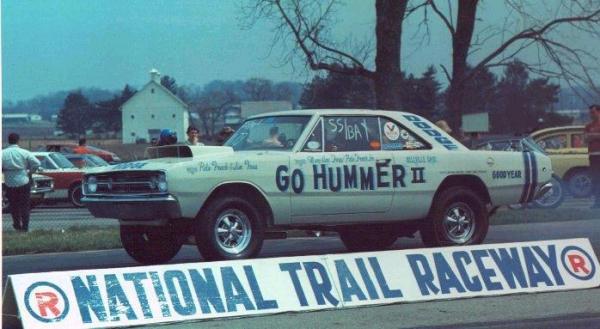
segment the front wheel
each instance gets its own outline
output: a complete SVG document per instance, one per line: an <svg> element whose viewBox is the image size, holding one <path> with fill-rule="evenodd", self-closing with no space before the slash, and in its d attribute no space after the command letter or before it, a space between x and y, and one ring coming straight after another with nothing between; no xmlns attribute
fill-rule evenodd
<svg viewBox="0 0 600 329"><path fill-rule="evenodd" d="M423 225L420 231L422 239L425 245L429 247L478 244L483 241L487 233L489 225L488 214L486 210L484 200L478 195L466 187L453 187L443 191L436 197L428 218Z"/></svg>
<svg viewBox="0 0 600 329"><path fill-rule="evenodd" d="M122 244L127 253L135 260L143 264L159 264L167 262L173 258L178 253L182 246L183 242L170 226L142 226L120 225L120 235Z"/></svg>
<svg viewBox="0 0 600 329"><path fill-rule="evenodd" d="M77 183L79 184L75 185L69 189L68 196L69 200L74 206L79 208L84 207L84 205L81 201L81 200L83 196L82 191L82 187L81 183Z"/></svg>
<svg viewBox="0 0 600 329"><path fill-rule="evenodd" d="M265 223L255 206L243 198L235 196L221 198L211 202L202 216L198 218L195 235L198 249L204 258L209 261L220 260L229 260L249 258L256 256L261 250L265 234Z"/></svg>

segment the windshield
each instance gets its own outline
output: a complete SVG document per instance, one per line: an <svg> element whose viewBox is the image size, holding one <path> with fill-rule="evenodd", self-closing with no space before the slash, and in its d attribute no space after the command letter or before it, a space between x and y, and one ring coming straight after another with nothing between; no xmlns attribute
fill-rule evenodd
<svg viewBox="0 0 600 329"><path fill-rule="evenodd" d="M257 150L262 149L289 150L293 148L311 117L307 115L302 116L282 116L264 117L247 120L225 144L225 146L230 146L235 150Z"/></svg>
<svg viewBox="0 0 600 329"><path fill-rule="evenodd" d="M67 169L76 168L65 156L59 153L52 153L48 156L59 166L59 168Z"/></svg>
<svg viewBox="0 0 600 329"><path fill-rule="evenodd" d="M545 150L537 143L530 137L528 137L523 139L523 143L529 150L541 153L542 154L546 154Z"/></svg>
<svg viewBox="0 0 600 329"><path fill-rule="evenodd" d="M109 165L108 162L107 162L101 158L95 155L89 155L86 157L88 161L96 166L105 166Z"/></svg>

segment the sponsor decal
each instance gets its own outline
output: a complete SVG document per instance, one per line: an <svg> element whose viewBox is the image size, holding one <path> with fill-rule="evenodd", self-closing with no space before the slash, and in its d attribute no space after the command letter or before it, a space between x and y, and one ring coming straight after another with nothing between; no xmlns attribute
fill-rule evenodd
<svg viewBox="0 0 600 329"><path fill-rule="evenodd" d="M365 191L374 190L382 188L402 188L406 187L405 177L409 174L403 165L395 164L391 164L392 159L382 159L376 161L374 165L367 166L354 164L335 165L317 164L313 164L310 173L311 181L307 182L307 176L302 169L293 169L290 173L290 168L285 165L278 166L275 172L275 183L278 189L282 192L286 192L291 188L294 193L298 194L303 192L307 184L311 184L313 190L329 190L333 192L338 192L342 190L358 190ZM412 178L411 183L416 184L426 183L425 176L425 167L411 167Z"/></svg>
<svg viewBox="0 0 600 329"><path fill-rule="evenodd" d="M180 321L350 307L355 306L469 297L593 288L600 286L600 276L596 270L599 265L588 239L563 240L425 249L397 250L377 252L261 259L205 263L194 263L110 269L28 274L10 276L7 288L11 293L5 295L4 303L16 303L24 328L88 328L119 327ZM8 301L6 296L14 296Z"/></svg>
<svg viewBox="0 0 600 329"><path fill-rule="evenodd" d="M522 178L522 171L520 170L502 170L498 171L492 171L492 178L495 179L513 179Z"/></svg>
<svg viewBox="0 0 600 329"><path fill-rule="evenodd" d="M389 121L384 124L384 135L391 141L395 141L402 136L403 141L404 140L408 139L408 133L404 130L401 132L399 128L395 123Z"/></svg>
<svg viewBox="0 0 600 329"><path fill-rule="evenodd" d="M112 167L112 169L126 170L127 169L140 169L147 165L149 163L145 162L126 162L128 163L123 163L117 164Z"/></svg>
<svg viewBox="0 0 600 329"><path fill-rule="evenodd" d="M448 138L442 135L442 133L436 128L432 126L428 123L424 121L421 118L414 115L402 115L415 126L437 141L440 144L449 150L457 150L458 146L454 142Z"/></svg>

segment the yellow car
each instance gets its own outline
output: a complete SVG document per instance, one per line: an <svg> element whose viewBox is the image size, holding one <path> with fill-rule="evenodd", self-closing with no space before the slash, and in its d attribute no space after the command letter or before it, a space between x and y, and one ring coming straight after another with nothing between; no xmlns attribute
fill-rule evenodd
<svg viewBox="0 0 600 329"><path fill-rule="evenodd" d="M575 197L587 197L591 195L592 187L591 177L589 173L589 163L587 145L584 136L584 126L563 126L538 130L532 133L531 136L541 148L545 150L551 160L554 173L563 180L569 192Z"/></svg>

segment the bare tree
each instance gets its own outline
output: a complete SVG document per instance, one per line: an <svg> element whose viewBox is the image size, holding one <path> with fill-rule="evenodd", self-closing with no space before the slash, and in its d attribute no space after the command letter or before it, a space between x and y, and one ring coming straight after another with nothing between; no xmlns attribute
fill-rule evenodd
<svg viewBox="0 0 600 329"><path fill-rule="evenodd" d="M369 55L368 43L348 50L330 38L329 32L336 6L339 2L335 0L322 1L318 0L254 0L251 5L246 8L250 17L254 20L262 18L269 19L276 23L275 32L275 41L293 40L294 46L292 51L285 57L290 62L293 56L300 55L304 60L309 68L313 70L321 70L343 74L363 76L374 81L377 107L382 109L395 110L401 108L400 94L398 90L402 80L401 69L401 45L402 23L406 15L414 9L407 7L408 0L376 0L375 6L377 19L375 33L376 45L375 66L374 70L368 68L365 62Z"/></svg>
<svg viewBox="0 0 600 329"><path fill-rule="evenodd" d="M545 18L540 11L547 4L536 2L535 7L524 1L509 0L505 2L513 19L508 20L502 30L494 29L491 36L473 39L473 35L477 22L477 9L480 4L479 0L459 0L456 20L452 19L452 9L441 10L435 0L428 0L425 13L430 9L439 17L449 32L452 39L452 73L442 66L450 84L446 102L453 123L457 124L462 113L466 83L486 68L505 66L521 53L532 50L537 52L537 60L525 62L526 67L532 72L546 77L561 78L570 85L584 85L600 96L600 90L594 82L594 74L600 73L597 69L600 63L597 56L588 50L573 43L564 32L568 29L572 32L582 34L592 38L600 37L600 3L596 0L566 0L559 2L552 15ZM491 50L476 61L472 61L472 54L485 46ZM490 47L494 34L504 36L497 45ZM469 61L471 68L466 67ZM448 8L452 3L448 2Z"/></svg>
<svg viewBox="0 0 600 329"><path fill-rule="evenodd" d="M215 133L217 123L224 119L225 111L228 106L240 101L235 93L231 90L225 90L223 91L211 91L202 95L192 106L199 115L202 123L202 127L206 136L213 136Z"/></svg>

